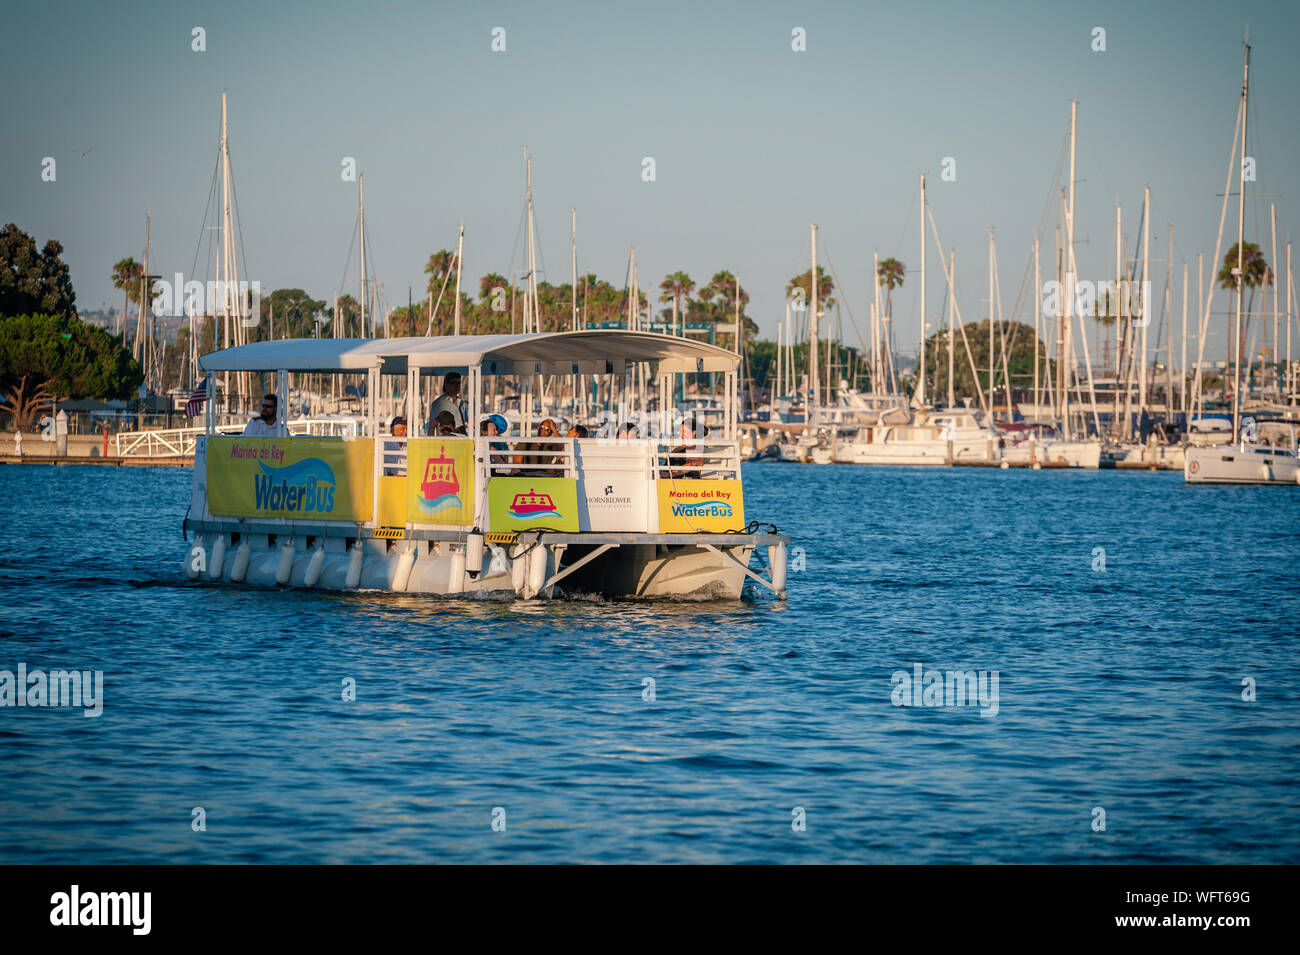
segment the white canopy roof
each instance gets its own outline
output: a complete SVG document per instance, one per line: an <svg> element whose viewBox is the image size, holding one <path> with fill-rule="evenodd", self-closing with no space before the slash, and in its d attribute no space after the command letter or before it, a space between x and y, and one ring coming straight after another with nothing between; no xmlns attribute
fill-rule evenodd
<svg viewBox="0 0 1300 955"><path fill-rule="evenodd" d="M614 329L519 335L474 335L372 339L291 339L253 343L204 355L198 363L206 371L362 372L378 366L385 374L405 374L409 365L434 373L480 365L483 374L588 374L621 373L627 362L656 361L660 373L727 371L737 368L740 357L729 351L697 340L655 333Z"/></svg>

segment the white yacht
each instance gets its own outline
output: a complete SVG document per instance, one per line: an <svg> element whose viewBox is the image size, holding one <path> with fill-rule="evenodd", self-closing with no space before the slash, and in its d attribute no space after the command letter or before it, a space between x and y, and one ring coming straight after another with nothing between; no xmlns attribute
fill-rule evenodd
<svg viewBox="0 0 1300 955"><path fill-rule="evenodd" d="M1300 462L1294 449L1241 442L1237 445L1198 447L1187 447L1185 457L1184 473L1187 484L1266 484L1295 485L1300 482Z"/></svg>
<svg viewBox="0 0 1300 955"><path fill-rule="evenodd" d="M859 427L852 443L838 444L834 460L843 463L878 465L944 465L968 463L992 464L998 460L997 435L981 423L973 410L963 408L909 413L900 407L879 415L875 423Z"/></svg>
<svg viewBox="0 0 1300 955"><path fill-rule="evenodd" d="M1184 475L1187 483L1292 485L1300 483L1300 461L1297 457L1297 435L1295 422L1269 421L1257 423L1252 416L1242 418L1240 441L1236 445L1190 446L1185 449Z"/></svg>

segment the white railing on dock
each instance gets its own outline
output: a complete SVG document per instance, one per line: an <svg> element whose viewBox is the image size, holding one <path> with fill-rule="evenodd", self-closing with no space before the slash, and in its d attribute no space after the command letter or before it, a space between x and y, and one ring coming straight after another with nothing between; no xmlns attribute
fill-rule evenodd
<svg viewBox="0 0 1300 955"><path fill-rule="evenodd" d="M201 428L146 430L135 432L120 432L113 436L115 455L119 457L192 457L195 452L195 439L205 431ZM357 437L358 429L356 419L299 419L288 422L288 430L291 436L314 436ZM224 425L216 428L219 435L242 435L245 425Z"/></svg>

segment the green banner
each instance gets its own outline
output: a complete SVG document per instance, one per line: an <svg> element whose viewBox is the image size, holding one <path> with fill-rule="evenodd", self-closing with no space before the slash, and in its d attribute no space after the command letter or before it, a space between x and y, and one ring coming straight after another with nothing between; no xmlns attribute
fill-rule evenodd
<svg viewBox="0 0 1300 955"><path fill-rule="evenodd" d="M579 518L576 479L560 478L522 478L492 477L488 483L490 530L494 532L513 531L542 528L576 533L579 529Z"/></svg>

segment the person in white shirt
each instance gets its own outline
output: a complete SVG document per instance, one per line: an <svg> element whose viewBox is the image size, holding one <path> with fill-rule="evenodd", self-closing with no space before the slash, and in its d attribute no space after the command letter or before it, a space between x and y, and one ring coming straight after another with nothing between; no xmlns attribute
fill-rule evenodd
<svg viewBox="0 0 1300 955"><path fill-rule="evenodd" d="M451 414L453 419L455 428L459 429L465 426L464 410L459 399L461 384L461 375L453 371L444 376L442 393L433 403L430 410L428 430L429 435L437 434L436 425L439 414L445 411Z"/></svg>
<svg viewBox="0 0 1300 955"><path fill-rule="evenodd" d="M243 434L247 436L275 437L278 433L277 425L278 401L276 394L267 394L264 398L259 417L252 419L246 427Z"/></svg>

